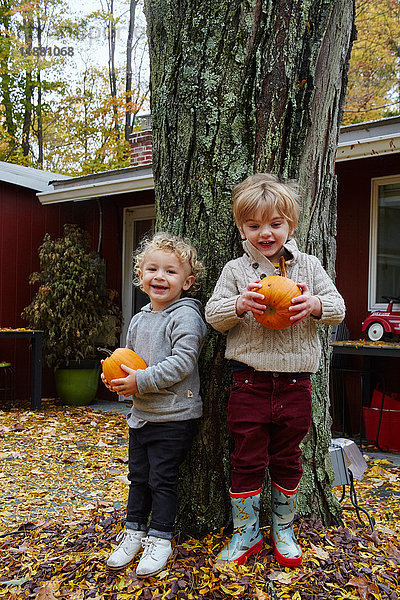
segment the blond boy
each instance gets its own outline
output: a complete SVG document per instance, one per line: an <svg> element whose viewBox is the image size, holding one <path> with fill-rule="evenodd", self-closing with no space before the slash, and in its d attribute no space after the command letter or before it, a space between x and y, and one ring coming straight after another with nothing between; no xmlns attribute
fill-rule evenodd
<svg viewBox="0 0 400 600"><path fill-rule="evenodd" d="M143 551L136 572L141 578L154 575L164 568L172 552L171 543L177 506L177 489L179 468L192 441L198 420L202 413L199 376L197 364L206 332L199 301L186 295L196 282L202 267L196 256L196 251L187 241L165 233L158 233L152 239L146 240L136 255L135 266L138 283L151 301L132 319L128 329L126 346L140 354L148 366L143 370L135 370L122 366L128 375L124 378L104 382L109 388L125 396L133 395L133 405L127 420L129 427L129 473L130 487L128 499L126 526L119 536L120 543L107 560L107 567L117 570L126 567L143 547Z"/></svg>
<svg viewBox="0 0 400 600"><path fill-rule="evenodd" d="M206 320L218 331L227 332L226 357L230 362L234 380L228 405L228 428L236 445L231 456L231 496L234 530L232 540L218 555L219 560L233 560L240 564L263 547L258 518L261 487L268 467L272 482L272 538L276 560L284 566L299 566L303 555L292 528L297 490L302 473L301 451L299 445L310 427L312 407L310 375L318 370L321 350L315 323L336 324L343 320L345 311L343 300L317 258L299 251L293 236L298 223L300 207L297 185L271 174L255 174L233 189L233 215L243 241L244 255L226 264L206 306ZM259 302L263 297L255 290L260 287L259 280L266 276L277 274L279 258L284 256L289 277L296 282L303 294L292 300L291 327L278 331L265 328L252 316L264 312L265 306Z"/></svg>

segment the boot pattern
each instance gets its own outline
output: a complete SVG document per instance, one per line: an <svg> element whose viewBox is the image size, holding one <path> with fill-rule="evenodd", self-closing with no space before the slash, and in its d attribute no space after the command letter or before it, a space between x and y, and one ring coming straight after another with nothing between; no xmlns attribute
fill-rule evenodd
<svg viewBox="0 0 400 600"><path fill-rule="evenodd" d="M259 507L260 497L258 493L252 496L236 497L231 496L233 524L234 526L232 538L225 548L218 555L217 560L234 561L238 564L244 564L249 556L256 553L262 549L262 536L259 531Z"/></svg>
<svg viewBox="0 0 400 600"><path fill-rule="evenodd" d="M274 547L275 556L278 562L285 566L298 566L301 562L302 556L302 552L293 531L293 526L296 502L296 493L292 494L287 494L273 486L272 491L272 539Z"/></svg>

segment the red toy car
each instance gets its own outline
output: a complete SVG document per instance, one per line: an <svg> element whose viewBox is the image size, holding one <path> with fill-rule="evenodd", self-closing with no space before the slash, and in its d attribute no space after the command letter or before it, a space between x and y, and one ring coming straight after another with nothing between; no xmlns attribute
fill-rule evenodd
<svg viewBox="0 0 400 600"><path fill-rule="evenodd" d="M383 296L384 299L388 301L388 305L386 311L375 311L369 314L368 316L362 324L362 332L366 332L370 341L378 341L384 339L393 341L397 341L400 335L400 311L393 311L393 304L400 304L400 298Z"/></svg>

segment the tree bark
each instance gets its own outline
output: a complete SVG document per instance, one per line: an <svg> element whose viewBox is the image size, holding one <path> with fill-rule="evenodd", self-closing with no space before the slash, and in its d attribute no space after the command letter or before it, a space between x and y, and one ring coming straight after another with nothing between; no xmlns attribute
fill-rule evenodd
<svg viewBox="0 0 400 600"><path fill-rule="evenodd" d="M125 127L125 140L129 142L133 124L134 116L132 116L131 104L132 102L132 50L134 37L135 19L137 0L130 0L130 15L128 33L126 51L126 98L125 102L126 104Z"/></svg>
<svg viewBox="0 0 400 600"><path fill-rule="evenodd" d="M10 69L12 45L11 26L11 18L12 8L11 4L5 2L3 8L0 12L0 25L2 29L2 38L3 36L1 51L2 70L0 80L0 100L3 107L5 129L6 129L9 139L8 143L9 151L7 154L7 158L12 155L17 144L16 138L17 130L17 126L15 121L14 108L14 104L11 92L13 88L13 81L12 70Z"/></svg>
<svg viewBox="0 0 400 600"><path fill-rule="evenodd" d="M112 107L113 113L114 129L119 135L118 109L117 106L117 85L115 65L116 30L116 27L114 15L114 0L107 0L108 12L107 31L108 41L109 57L108 62L110 90Z"/></svg>
<svg viewBox="0 0 400 600"><path fill-rule="evenodd" d="M32 124L32 118L33 106L32 99L34 91L34 84L32 74L32 68L31 65L25 69L24 103L24 110L22 130L22 138L21 145L24 156L28 156L30 151L30 135ZM25 47L28 48L32 48L34 24L32 15L23 17L23 24Z"/></svg>
<svg viewBox="0 0 400 600"><path fill-rule="evenodd" d="M41 59L39 55L37 58L37 80L36 84L37 90L37 103L36 107L37 125L37 129L38 157L37 163L40 168L43 168L44 155L43 140L43 124L42 107L43 109L42 100L42 92L41 69ZM42 37L42 28L41 19L38 6L37 21L37 36L38 48L42 47L41 41Z"/></svg>
<svg viewBox="0 0 400 600"><path fill-rule="evenodd" d="M153 165L155 180L157 228L188 236L196 246L207 268L201 299L206 302L224 264L242 252L232 218L230 191L234 185L253 172L270 171L299 180L303 199L303 216L296 236L301 248L319 256L330 275L334 276L336 209L336 186L333 170L336 145L344 98L349 55L352 41L354 16L353 0L306 0L302 2L293 0L216 0L204 2L174 2L170 0L145 0L151 67L151 107L153 122ZM226 431L226 408L230 377L223 361L224 337L211 332L201 362L204 415L198 437L183 471L179 525L185 531L199 535L226 523L230 516L227 494L229 483L229 443ZM304 472L298 509L304 515L311 515L328 523L339 520L340 508L331 491L331 473L327 463L330 428L328 387L329 351L329 329L321 327L323 357L321 369L313 379L314 406L313 425L304 446Z"/></svg>

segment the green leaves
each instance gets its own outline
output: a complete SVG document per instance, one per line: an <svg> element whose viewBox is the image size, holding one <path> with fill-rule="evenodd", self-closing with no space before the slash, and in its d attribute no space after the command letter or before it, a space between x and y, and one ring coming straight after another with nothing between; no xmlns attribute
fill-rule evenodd
<svg viewBox="0 0 400 600"><path fill-rule="evenodd" d="M115 291L107 290L105 276L105 262L96 253L89 251L90 245L87 232L74 225L64 225L64 237L52 241L49 235L45 235L43 243L39 250L41 272L31 274L30 283L39 284L39 288L31 304L23 310L22 316L28 320L30 327L44 330L44 359L49 366L60 366L72 360L91 358L96 356L96 348L102 340L101 335L105 321L111 318L114 322L112 329L113 335L102 345L116 345L121 323L121 311L112 299L117 295Z"/></svg>
<svg viewBox="0 0 400 600"><path fill-rule="evenodd" d="M400 41L400 29L399 6L398 1L388 0L375 0L371 2L363 0L356 0L356 16L357 38L354 42L350 61L349 78L345 110L344 124L369 121L399 114L400 106L399 90L397 82Z"/></svg>

